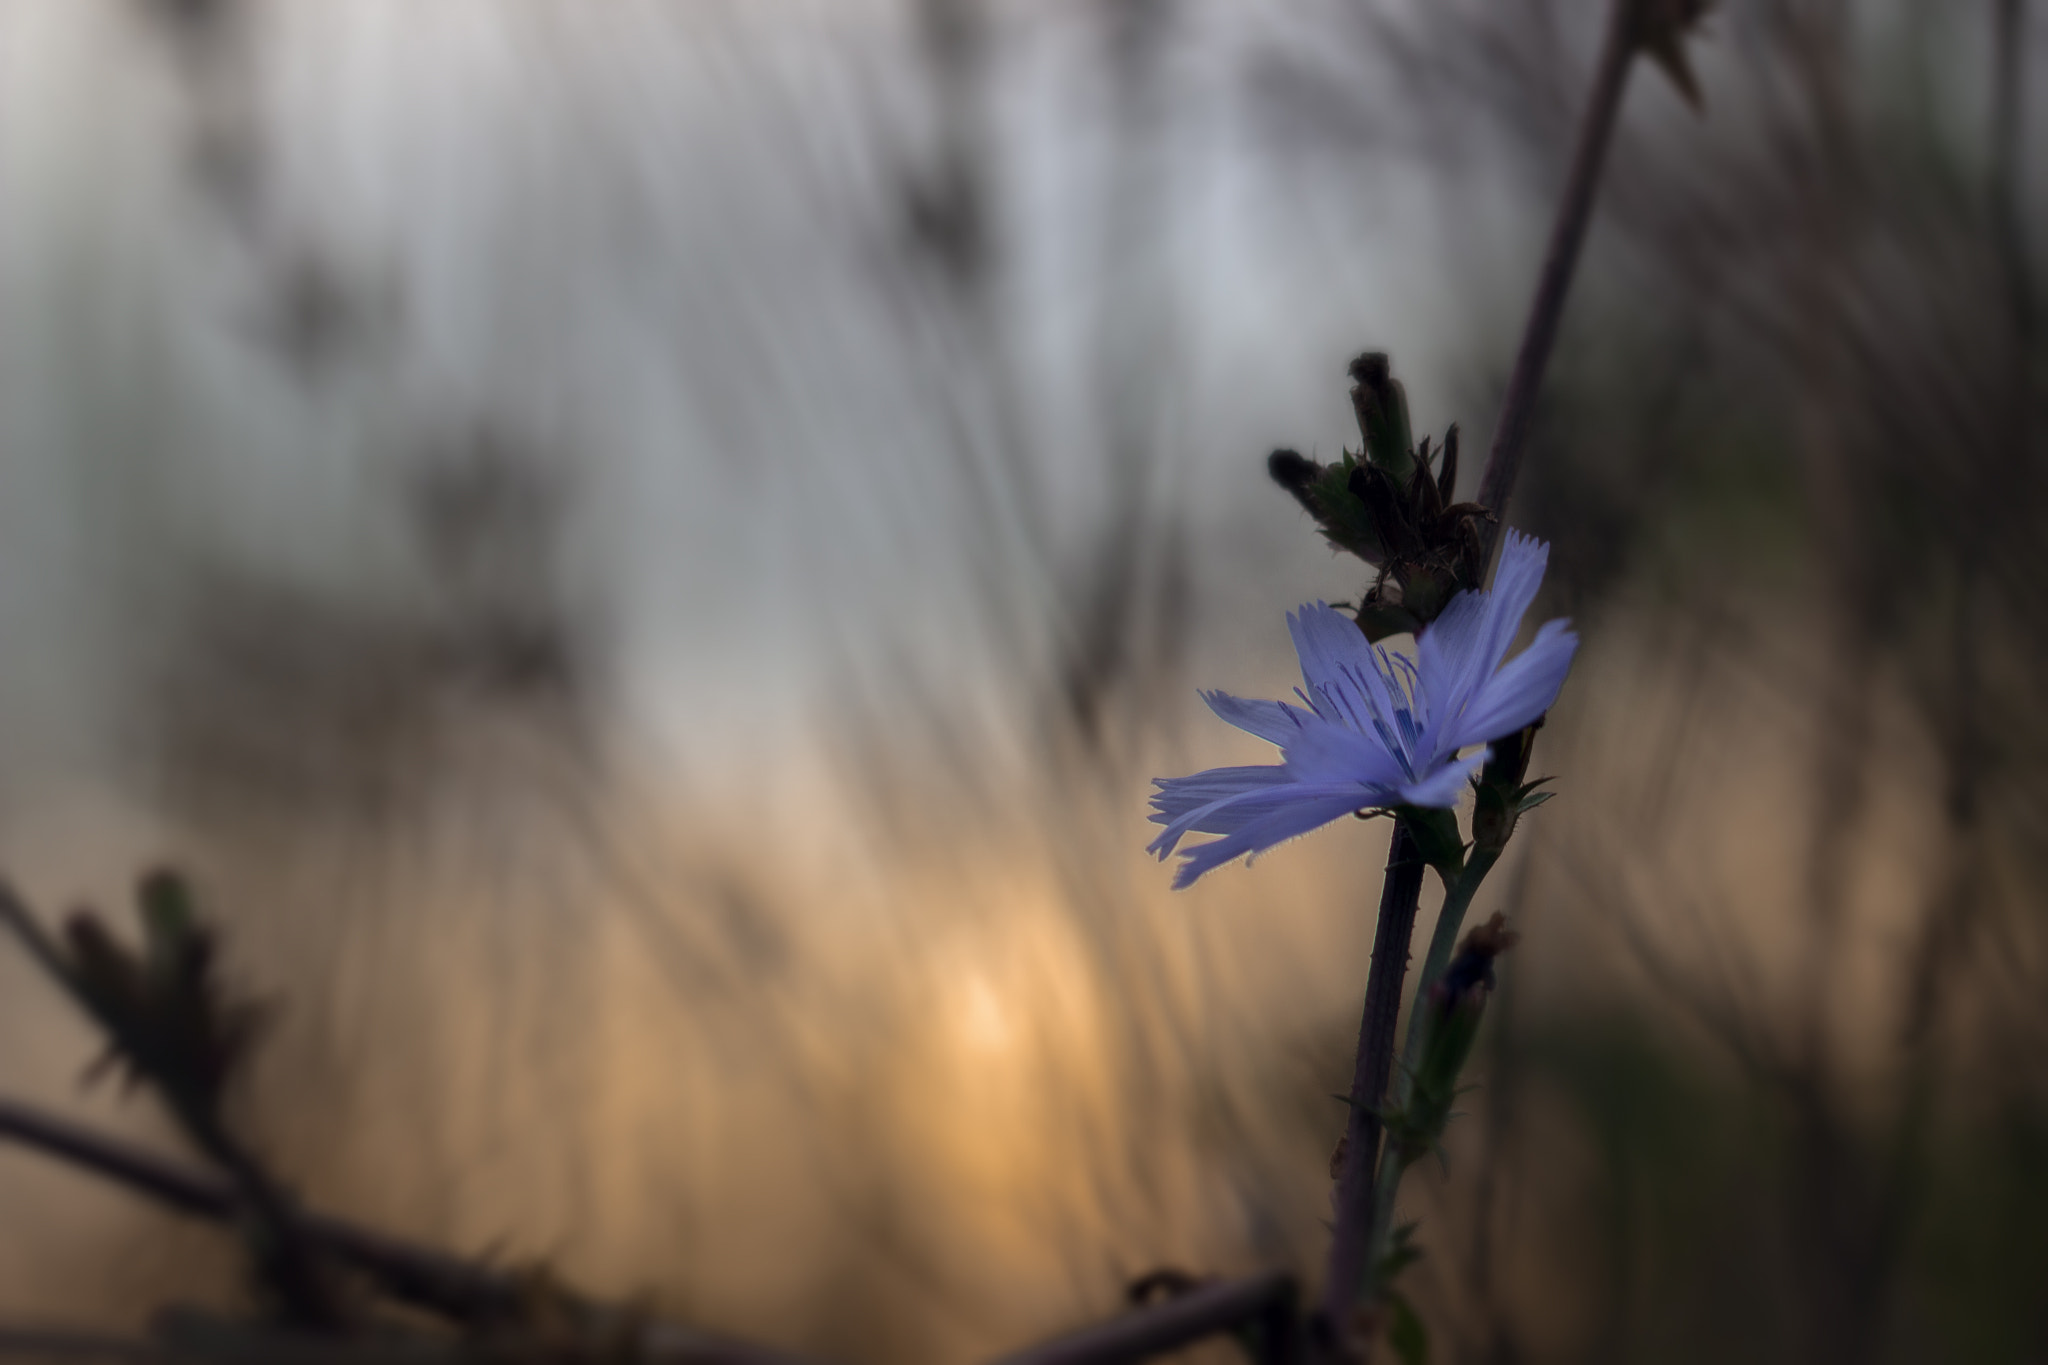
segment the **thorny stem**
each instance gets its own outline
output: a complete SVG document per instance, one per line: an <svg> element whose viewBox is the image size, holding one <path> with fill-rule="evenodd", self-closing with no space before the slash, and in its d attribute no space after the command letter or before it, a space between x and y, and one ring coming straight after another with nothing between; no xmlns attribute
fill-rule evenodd
<svg viewBox="0 0 2048 1365"><path fill-rule="evenodd" d="M1479 500L1495 517L1491 533L1496 539L1517 477L1534 405L1560 323L1636 47L1636 14L1642 0L1614 0L1588 104L1581 122L1563 194L1551 232L1536 291L1508 383L1480 485Z"/></svg>
<svg viewBox="0 0 2048 1365"><path fill-rule="evenodd" d="M2000 514L1994 474L1980 463L1967 468L1963 504L1969 515L1950 528L1958 547L1957 584L1950 632L1952 721L1945 736L1947 778L1944 807L1949 866L1944 884L1926 907L1910 969L1902 1042L1907 1055L1903 1098L1897 1113L1883 1214L1887 1233L1904 1223L1924 1189L1928 1132L1936 1110L1939 1067L1936 1032L1955 972L1983 910L1981 831L1987 763L1982 712L1982 666L1978 620L1986 570L1981 519ZM2023 103L2024 0L1994 0L1987 212L1993 259L2007 312L1995 446L2027 457L2032 447L2028 386L2033 310L2018 189Z"/></svg>
<svg viewBox="0 0 2048 1365"><path fill-rule="evenodd" d="M1396 820L1383 886L1349 1101L1348 1120L1334 1198L1335 1218L1324 1289L1323 1316L1332 1336L1341 1340L1346 1322L1365 1288L1373 1210L1373 1173L1382 1131L1377 1114L1387 1098L1400 998L1425 866L1404 824Z"/></svg>

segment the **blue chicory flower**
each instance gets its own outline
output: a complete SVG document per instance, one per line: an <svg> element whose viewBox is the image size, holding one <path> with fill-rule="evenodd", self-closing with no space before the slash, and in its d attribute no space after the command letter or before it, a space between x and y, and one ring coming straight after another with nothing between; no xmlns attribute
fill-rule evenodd
<svg viewBox="0 0 2048 1365"><path fill-rule="evenodd" d="M1182 851L1175 890L1241 855L1253 855L1360 809L1406 806L1452 808L1466 782L1487 760L1486 748L1460 758L1461 751L1513 733L1538 719L1556 701L1578 644L1565 618L1546 622L1528 648L1503 666L1504 657L1543 579L1549 547L1541 541L1508 531L1492 591L1464 591L1417 639L1416 659L1370 644L1354 621L1319 601L1289 616L1306 688L1295 693L1309 708L1212 692L1203 698L1218 717L1281 747L1281 765L1215 768L1186 778L1156 779L1151 820L1166 827L1147 849L1164 861L1190 832L1224 836Z"/></svg>

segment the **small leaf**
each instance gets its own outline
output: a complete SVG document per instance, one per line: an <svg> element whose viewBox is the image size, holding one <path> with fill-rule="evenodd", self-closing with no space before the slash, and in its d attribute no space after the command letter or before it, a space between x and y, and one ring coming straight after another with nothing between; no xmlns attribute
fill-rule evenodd
<svg viewBox="0 0 2048 1365"><path fill-rule="evenodd" d="M1455 501L1454 495L1458 468L1459 446L1459 426L1453 422L1446 431L1443 441L1441 464L1437 476L1438 496L1442 505L1448 509Z"/></svg>
<svg viewBox="0 0 2048 1365"><path fill-rule="evenodd" d="M1403 1365L1429 1365L1430 1349L1427 1331L1419 1316L1403 1296L1389 1294L1388 1344Z"/></svg>

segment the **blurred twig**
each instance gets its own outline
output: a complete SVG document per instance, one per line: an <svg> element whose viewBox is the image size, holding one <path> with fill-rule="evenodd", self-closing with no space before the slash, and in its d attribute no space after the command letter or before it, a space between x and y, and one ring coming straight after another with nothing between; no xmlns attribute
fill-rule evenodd
<svg viewBox="0 0 2048 1365"><path fill-rule="evenodd" d="M1636 27L1643 0L1613 0L1603 45L1531 308L1507 387L1480 486L1479 500L1502 525L1519 468L1535 401L1557 333L1637 44Z"/></svg>
<svg viewBox="0 0 2048 1365"><path fill-rule="evenodd" d="M326 1254L364 1275L397 1300L467 1324L482 1324L514 1317L531 1297L531 1285L522 1276L489 1268L337 1219L308 1211L298 1220L302 1235ZM16 1101L0 1098L0 1135L105 1177L179 1212L216 1222L228 1223L241 1213L241 1197L230 1182ZM656 1322L644 1327L641 1339L650 1359L743 1365L802 1365L802 1358L774 1350L726 1340L676 1325ZM599 1309L622 1317L625 1310Z"/></svg>
<svg viewBox="0 0 2048 1365"><path fill-rule="evenodd" d="M258 1282L293 1323L335 1331L348 1326L348 1307L301 1230L296 1202L223 1117L224 1099L258 1032L264 1010L224 988L215 969L215 938L195 917L187 887L176 875L160 871L143 878L136 893L144 940L138 952L125 949L89 911L73 912L64 925L62 944L48 936L10 887L0 881L0 920L100 1029L108 1043L104 1060L153 1087L185 1135L228 1179Z"/></svg>
<svg viewBox="0 0 2048 1365"><path fill-rule="evenodd" d="M1139 1309L998 1359L993 1365L1111 1365L1150 1358L1220 1333L1255 1324L1260 1334L1258 1358L1267 1365L1282 1365L1298 1359L1294 1309L1295 1287L1292 1277L1276 1273L1203 1285L1157 1306Z"/></svg>
<svg viewBox="0 0 2048 1365"><path fill-rule="evenodd" d="M305 1213L300 1221L304 1236L337 1259L367 1275L396 1299L467 1323L505 1316L517 1302L518 1287L507 1277L443 1254L418 1248L335 1219ZM0 1135L118 1182L179 1212L224 1224L237 1217L242 1203L231 1182L15 1101L0 1098Z"/></svg>
<svg viewBox="0 0 2048 1365"><path fill-rule="evenodd" d="M1223 1332L1249 1327L1258 1331L1263 1359L1276 1363L1294 1360L1294 1281L1277 1273L1199 1286L1161 1305L1143 1308L1001 1358L995 1365L1100 1365L1141 1359ZM301 1219L305 1236L337 1259L368 1276L399 1300L464 1321L483 1321L510 1315L530 1293L522 1279L327 1216L308 1213ZM225 1223L239 1208L235 1190L223 1180L15 1101L0 1098L0 1135L117 1181L182 1213ZM804 1365L803 1357L720 1338L671 1324L652 1323L642 1331L643 1359L699 1365ZM70 1354L177 1358L178 1352L67 1333L0 1333L0 1355L17 1343L24 1351L58 1345Z"/></svg>

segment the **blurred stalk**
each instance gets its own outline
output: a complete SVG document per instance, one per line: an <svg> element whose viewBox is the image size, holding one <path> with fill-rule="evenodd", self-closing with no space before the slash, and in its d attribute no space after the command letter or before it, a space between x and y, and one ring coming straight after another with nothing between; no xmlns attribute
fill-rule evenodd
<svg viewBox="0 0 2048 1365"><path fill-rule="evenodd" d="M1798 75L1811 131L1801 144L1807 162L1798 182L1798 267L1791 358L1810 550L1820 568L1822 603L1819 692L1825 715L1809 760L1814 817L1805 849L1805 925L1783 1099L1790 1124L1791 1196L1785 1211L1800 1277L1802 1358L1818 1362L1867 1360L1883 1335L1887 1285L1897 1262L1897 1203L1856 1139L1839 1091L1837 1024L1843 997L1842 940L1849 930L1856 837L1868 818L1883 587L1872 541L1880 502L1854 427L1853 288L1849 252L1855 226L1868 211L1868 177L1853 133L1848 87L1850 20L1842 0L1831 0L1786 15L1788 53Z"/></svg>
<svg viewBox="0 0 2048 1365"><path fill-rule="evenodd" d="M1637 12L1642 0L1613 0L1591 90L1542 265L1536 292L1512 369L1480 485L1478 501L1495 515L1495 539L1516 481L1537 394L1554 345L1636 49Z"/></svg>
<svg viewBox="0 0 2048 1365"><path fill-rule="evenodd" d="M1911 960L1901 1041L1906 1053L1904 1086L1892 1138L1889 1225L1901 1227L1923 1198L1941 1073L1938 1033L1945 1002L1988 897L1985 881L1984 792L1992 758L1985 740L1982 595L1992 589L1994 575L1987 571L1987 545L2007 543L2010 527L1985 535L1979 517L2009 523L2013 506L2029 507L2028 489L1998 486L2031 480L2032 420L2029 376L2033 350L2033 301L2027 267L2020 193L2024 11L2023 0L1992 0L1991 91L1986 213L1995 288L2002 298L2005 325L1992 403L1993 437L1963 471L1964 488L1947 527L1956 557L1955 600L1950 633L1950 712L1942 733L1946 779L1943 800L1948 871L1925 912ZM1984 462L2003 458L2004 471Z"/></svg>
<svg viewBox="0 0 2048 1365"><path fill-rule="evenodd" d="M332 1217L302 1211L295 1216L306 1241L361 1274L396 1301L474 1328L518 1321L533 1310L537 1288L532 1276L453 1256ZM73 1165L184 1214L215 1223L232 1223L246 1214L245 1193L236 1181L223 1179L15 1101L0 1096L0 1140L11 1141ZM647 1316L637 1307L623 1307L570 1298L580 1311L630 1324L639 1336L632 1359L704 1365L807 1365L803 1358L775 1349L730 1340Z"/></svg>
<svg viewBox="0 0 2048 1365"><path fill-rule="evenodd" d="M1945 983L1966 939L1980 899L1978 837L1989 756L1984 737L1981 595L1991 587L1985 562L1985 545L2001 543L2003 536L1981 534L1980 518L2006 519L2006 498L2023 490L1999 488L2001 471L2015 482L2027 478L2032 431L2028 376L2032 353L2033 303L2025 253L2019 185L2024 7L2021 0L1993 0L1992 82L1986 205L1996 287L2004 306L2006 326L1993 405L1995 426L1985 453L1967 467L1962 498L1949 527L1957 557L1955 610L1951 622L1951 714L1943 735L1948 776L1943 805L1948 827L1950 875L1927 915L1912 966L1903 1040L1922 1059L1938 1016ZM2003 471L1983 467L1983 458L1999 458L1995 451L2016 464Z"/></svg>

